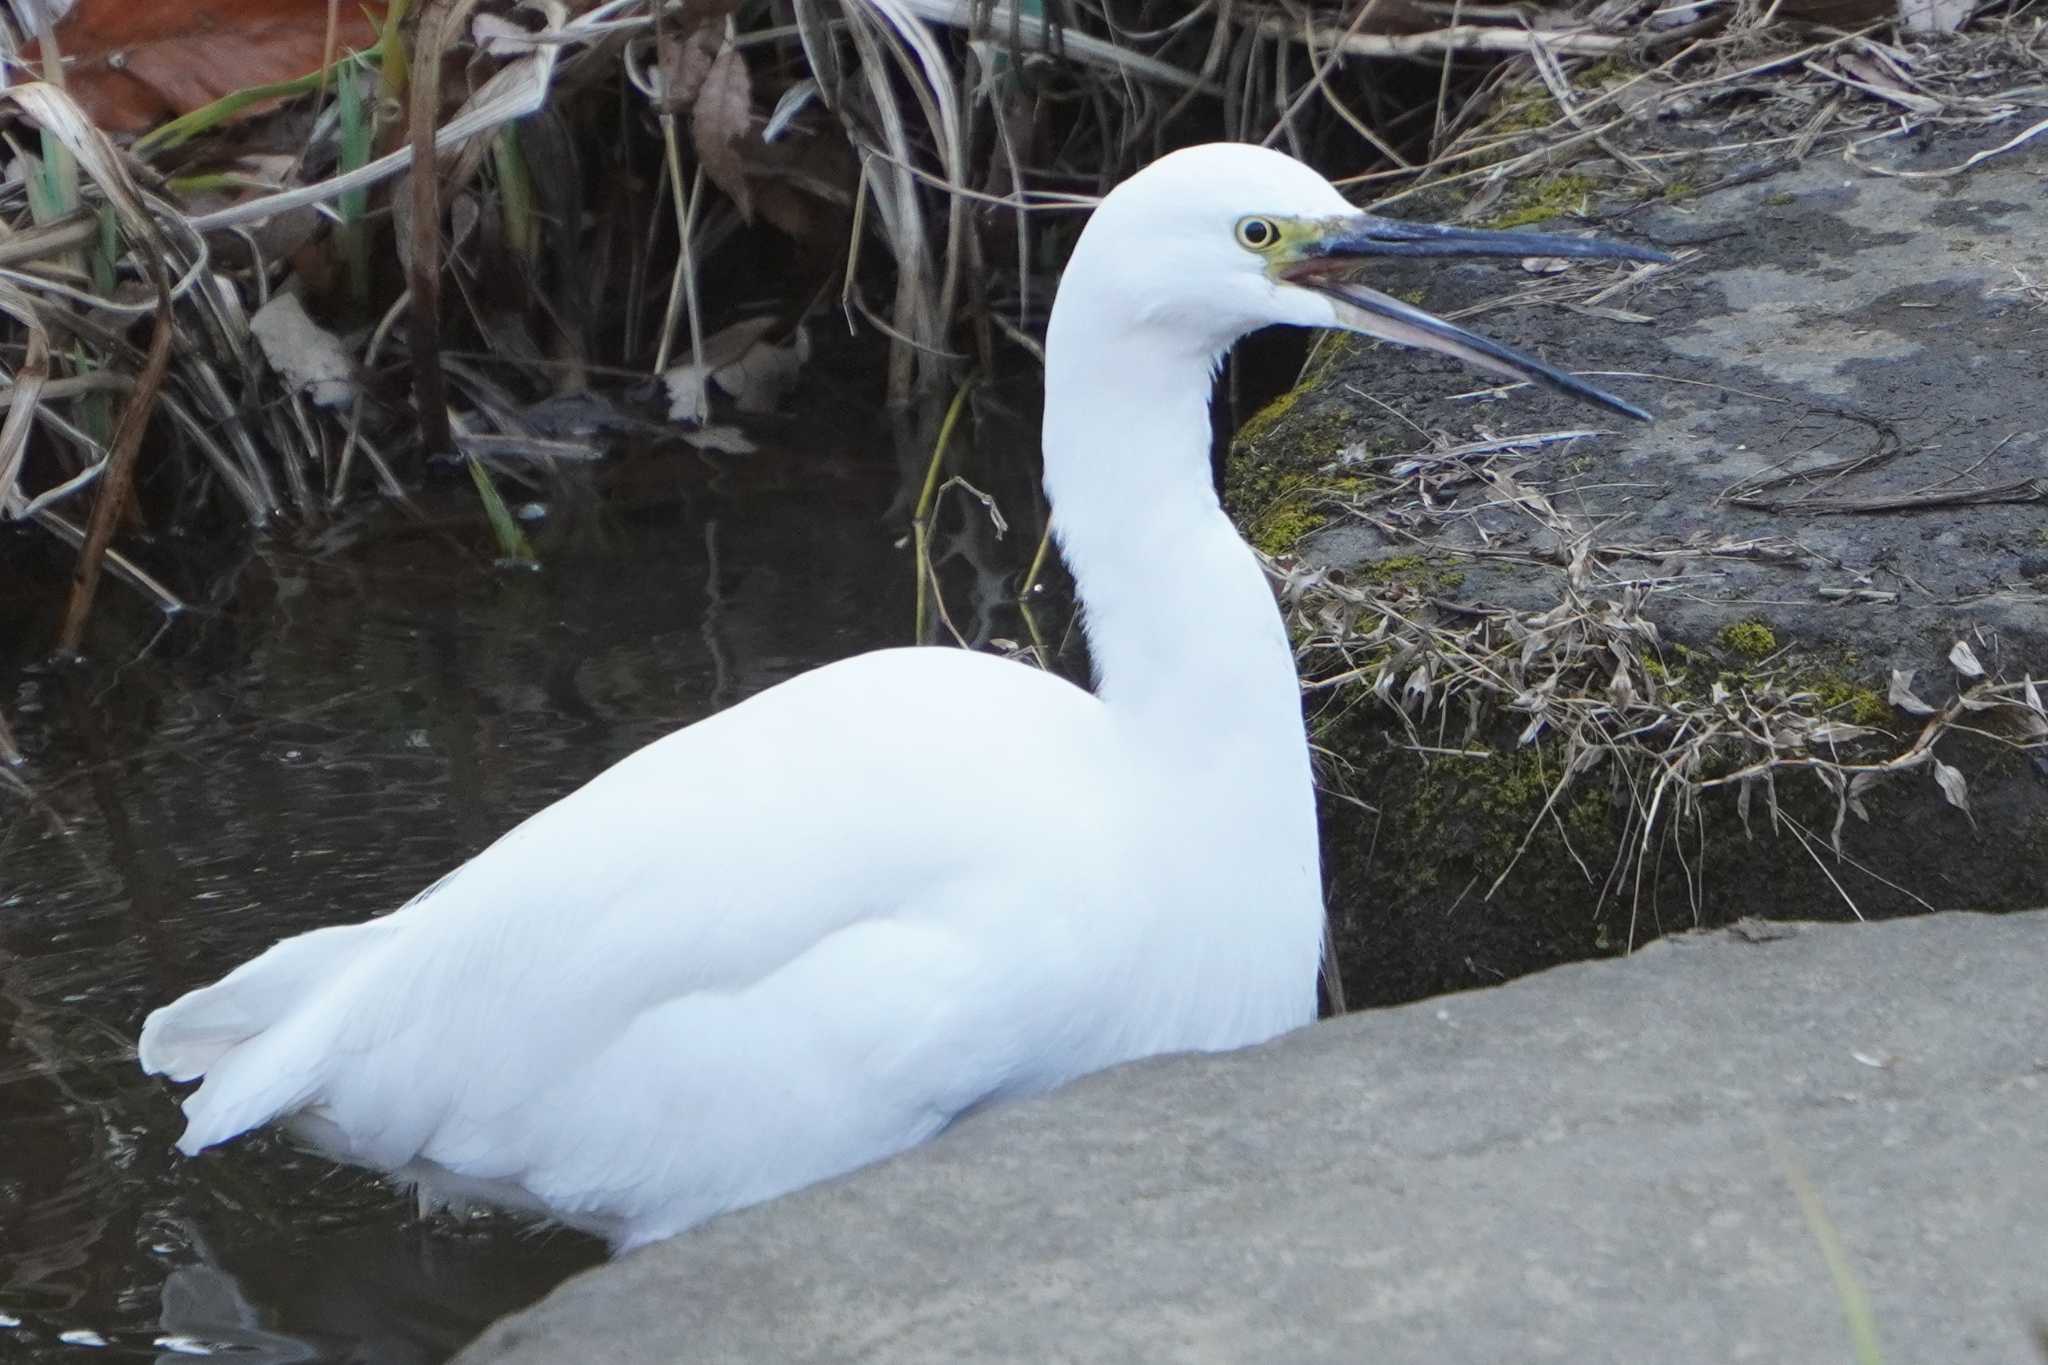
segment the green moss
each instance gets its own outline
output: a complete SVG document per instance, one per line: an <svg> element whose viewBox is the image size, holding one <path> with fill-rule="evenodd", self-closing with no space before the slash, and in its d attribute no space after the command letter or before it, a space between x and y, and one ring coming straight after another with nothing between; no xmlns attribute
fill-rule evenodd
<svg viewBox="0 0 2048 1365"><path fill-rule="evenodd" d="M1326 332L1319 336L1304 365L1301 376L1296 385L1273 399L1240 426L1233 440L1233 448L1257 447L1270 439L1295 411L1303 399L1319 391L1341 363L1355 353L1360 338L1351 334ZM1331 426L1331 422L1323 419L1317 426Z"/></svg>
<svg viewBox="0 0 2048 1365"><path fill-rule="evenodd" d="M1547 733L1526 746L1518 741L1525 715L1490 707L1468 731L1463 704L1403 723L1370 689L1374 672L1393 651L1348 656L1333 663L1365 669L1361 684L1326 692L1314 723L1318 747L1342 760L1328 769L1341 787L1373 804L1355 815L1341 803L1325 803L1325 855L1333 877L1337 941L1354 999L1372 999L1389 959L1422 965L1408 969L1430 991L1482 983L1511 960L1527 966L1592 952L1621 951L1683 923L1704 904L1717 917L1756 903L1791 903L1787 888L1815 885L1817 876L1802 842L1770 834L1776 823L1761 808L1744 817L1732 788L1658 806L1656 827L1644 830L1642 796L1666 774L1652 756L1661 739L1648 737L1639 751L1615 753L1556 793L1571 745ZM1700 646L1668 641L1636 658L1659 692L1704 703L1716 676L1733 690L1791 701L1796 712L1896 730L1877 665L1848 650L1780 635L1760 619L1737 621ZM1781 774L1768 802L1796 821L1824 828L1837 817L1836 794L1820 782ZM1718 778L1755 756L1741 742L1707 748L1691 778ZM1365 578L1396 579L1430 571L1429 555L1401 552L1357 570ZM1985 790L2001 770L2022 781L2024 756L1984 740ZM2030 816L2027 847L2048 847L2048 816ZM1872 801L1898 800L1913 794L1897 783ZM1896 741L1869 741L1863 753Z"/></svg>
<svg viewBox="0 0 2048 1365"><path fill-rule="evenodd" d="M1558 757L1540 744L1502 750L1490 756L1438 755L1422 757L1396 749L1360 754L1359 775L1370 783L1381 813L1374 872L1401 886L1404 896L1440 890L1446 899L1476 880L1475 897L1511 863L1562 775ZM1564 826L1578 853L1594 866L1612 859L1619 846L1610 801L1603 785L1578 781L1559 796L1551 811ZM1581 880L1556 826L1546 818L1516 865L1514 883L1522 891L1557 880L1559 888ZM1358 754L1360 745L1334 733L1325 743Z"/></svg>
<svg viewBox="0 0 2048 1365"><path fill-rule="evenodd" d="M1285 471L1247 460L1232 466L1239 475L1226 490L1226 504L1250 543L1270 556L1289 552L1303 537L1327 523L1329 517L1323 505L1359 490L1366 481L1352 476L1319 477L1306 473Z"/></svg>
<svg viewBox="0 0 2048 1365"><path fill-rule="evenodd" d="M1617 56L1608 56L1576 73L1574 79L1575 86L1582 89L1599 89L1626 82L1638 74L1637 67Z"/></svg>
<svg viewBox="0 0 2048 1365"><path fill-rule="evenodd" d="M1663 189L1662 196L1666 202L1681 202L1692 197L1697 191L1692 181L1681 179L1672 182Z"/></svg>
<svg viewBox="0 0 2048 1365"><path fill-rule="evenodd" d="M1761 201L1765 207L1784 207L1796 203L1796 195L1786 192L1779 192L1767 196Z"/></svg>
<svg viewBox="0 0 2048 1365"><path fill-rule="evenodd" d="M1887 699L1873 688L1859 685L1849 678L1838 674L1814 677L1805 681L1804 685L1828 713L1841 715L1857 725L1882 726L1893 720L1892 709Z"/></svg>
<svg viewBox="0 0 2048 1365"><path fill-rule="evenodd" d="M1341 363L1359 353L1363 341L1357 334L1334 331L1323 331L1318 334L1303 368L1299 388L1316 388L1325 382Z"/></svg>
<svg viewBox="0 0 2048 1365"><path fill-rule="evenodd" d="M1656 684L1660 694L1668 698L1683 698L1693 695L1696 690L1691 672L1683 668L1675 667L1653 653L1639 652L1636 660L1643 673Z"/></svg>
<svg viewBox="0 0 2048 1365"><path fill-rule="evenodd" d="M1761 621L1751 620L1726 626L1715 638L1722 649L1752 663L1777 656L1763 673L1739 667L1713 669L1716 680L1731 692L1758 692L1769 686L1782 693L1806 693L1814 700L1800 709L1823 713L1861 725L1883 729L1895 719L1889 701L1867 676L1861 657L1853 650L1800 651L1796 641L1780 641L1774 631ZM1647 655L1641 659L1644 671L1681 696L1690 690L1686 674L1671 671ZM1669 651L1695 665L1706 661L1698 652L1674 643Z"/></svg>
<svg viewBox="0 0 2048 1365"><path fill-rule="evenodd" d="M1750 660L1762 659L1776 651L1778 643L1772 629L1762 621L1753 619L1748 621L1733 623L1723 628L1716 637L1718 643L1725 649Z"/></svg>
<svg viewBox="0 0 2048 1365"><path fill-rule="evenodd" d="M1287 554L1302 538L1326 523L1327 516L1307 505L1306 498L1289 498L1256 517L1246 529L1248 538L1255 547L1269 555Z"/></svg>
<svg viewBox="0 0 2048 1365"><path fill-rule="evenodd" d="M1500 113L1491 126L1493 131L1504 133L1526 132L1550 126L1565 117L1553 97L1539 87L1532 86L1504 99Z"/></svg>
<svg viewBox="0 0 2048 1365"><path fill-rule="evenodd" d="M1329 519L1323 505L1364 486L1363 478L1325 474L1337 454L1357 435L1357 417L1346 403L1329 400L1325 394L1338 367L1356 351L1358 339L1341 334L1325 334L1311 351L1298 384L1269 403L1239 428L1224 468L1223 503L1251 543L1268 554L1282 554Z"/></svg>
<svg viewBox="0 0 2048 1365"><path fill-rule="evenodd" d="M1450 566L1451 561L1438 557L1428 557L1417 554L1399 554L1370 561L1355 567L1354 574L1365 581L1391 585L1396 583L1410 586L1424 593L1443 594L1462 586L1466 577L1462 570Z"/></svg>
<svg viewBox="0 0 2048 1365"><path fill-rule="evenodd" d="M1297 386L1276 397L1241 425L1234 438L1234 445L1257 444L1270 434L1294 408L1303 394L1305 386Z"/></svg>
<svg viewBox="0 0 2048 1365"><path fill-rule="evenodd" d="M1512 192L1505 208L1485 220L1485 225L1498 229L1510 229L1551 220L1572 212L1584 212L1595 186L1590 177L1573 174L1560 174L1534 180Z"/></svg>

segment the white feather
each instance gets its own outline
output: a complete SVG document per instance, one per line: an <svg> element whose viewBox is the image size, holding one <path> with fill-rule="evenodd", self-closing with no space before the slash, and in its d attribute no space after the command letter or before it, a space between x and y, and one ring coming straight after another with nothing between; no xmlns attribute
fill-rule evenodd
<svg viewBox="0 0 2048 1365"><path fill-rule="evenodd" d="M526 1208L633 1246L913 1145L973 1107L1150 1053L1252 1044L1312 1019L1322 920L1313 798L1291 652L1261 570L1218 507L1208 480L1207 400L1212 363L1237 334L1268 321L1327 321L1328 304L1274 284L1231 234L1242 211L1327 215L1345 204L1322 179L1278 154L1235 146L1169 156L1110 197L1085 233L1057 302L1048 342L1046 474L1062 546L1086 606L1100 697L1022 665L951 649L884 650L815 670L645 748L516 828L404 909L368 924L301 935L149 1017L140 1044L146 1068L204 1082L186 1101L188 1154L275 1121L336 1158L420 1182L426 1195Z"/></svg>

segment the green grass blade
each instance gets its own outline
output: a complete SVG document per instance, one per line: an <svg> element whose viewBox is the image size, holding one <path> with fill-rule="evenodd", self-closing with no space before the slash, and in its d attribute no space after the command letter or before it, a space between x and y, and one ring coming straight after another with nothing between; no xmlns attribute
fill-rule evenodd
<svg viewBox="0 0 2048 1365"><path fill-rule="evenodd" d="M482 463L471 455L467 462L472 479L476 486L502 558L521 564L533 564L538 562L530 543L510 511Z"/></svg>
<svg viewBox="0 0 2048 1365"><path fill-rule="evenodd" d="M250 106L269 100L289 98L316 92L336 77L345 79L347 66L377 59L382 55L383 41L373 48L339 58L336 62L299 78L249 87L232 92L186 114L165 123L137 139L132 149L135 155L144 159L177 147L199 135L216 128Z"/></svg>
<svg viewBox="0 0 2048 1365"><path fill-rule="evenodd" d="M340 71L337 83L337 111L339 126L339 169L343 175L357 170L370 160L375 131L360 88L358 69L366 69L367 63L358 63L358 67ZM343 192L336 204L341 221L339 236L349 280L351 299L359 311L368 307L370 293L370 268L367 231L364 221L368 204L368 187Z"/></svg>

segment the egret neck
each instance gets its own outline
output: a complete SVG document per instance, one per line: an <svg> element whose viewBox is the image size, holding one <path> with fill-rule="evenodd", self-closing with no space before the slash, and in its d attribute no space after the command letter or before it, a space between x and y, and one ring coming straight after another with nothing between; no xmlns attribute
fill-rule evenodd
<svg viewBox="0 0 2048 1365"><path fill-rule="evenodd" d="M1081 601L1100 699L1139 751L1181 773L1188 759L1231 751L1232 770L1216 777L1249 787L1300 793L1288 805L1308 799L1308 770L1296 672L1284 627L1263 570L1219 504L1211 478L1209 406L1213 374L1232 336L1115 316L1117 292L1098 293L1079 282L1063 285L1048 331L1044 444L1046 489L1053 508L1052 523ZM1242 763L1254 763L1268 781L1256 783Z"/></svg>

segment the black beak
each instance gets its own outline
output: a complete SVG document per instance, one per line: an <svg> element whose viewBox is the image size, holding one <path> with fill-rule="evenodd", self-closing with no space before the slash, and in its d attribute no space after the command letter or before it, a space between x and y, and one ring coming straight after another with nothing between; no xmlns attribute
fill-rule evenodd
<svg viewBox="0 0 2048 1365"><path fill-rule="evenodd" d="M1351 279L1361 265L1376 257L1556 257L1669 263L1670 257L1652 249L1612 241L1522 232L1477 230L1423 223L1409 223L1363 214L1331 221L1326 231L1300 245L1296 259L1279 272L1288 282L1320 292L1335 304L1340 326L1386 340L1451 355L1485 371L1513 379L1534 382L1638 420L1651 420L1649 413L1536 358L1472 332Z"/></svg>

